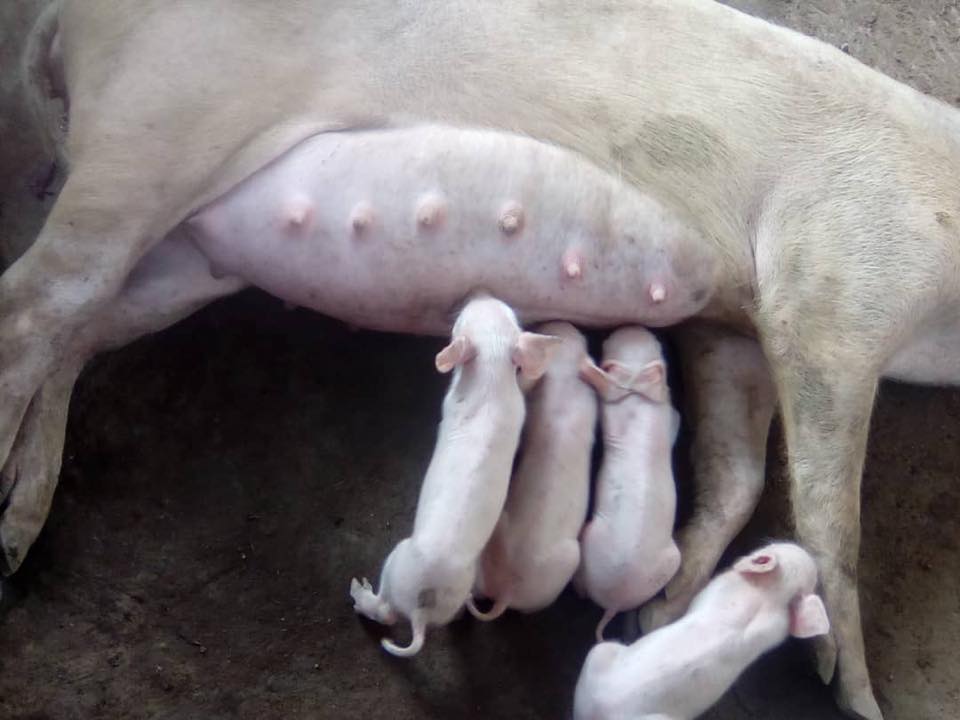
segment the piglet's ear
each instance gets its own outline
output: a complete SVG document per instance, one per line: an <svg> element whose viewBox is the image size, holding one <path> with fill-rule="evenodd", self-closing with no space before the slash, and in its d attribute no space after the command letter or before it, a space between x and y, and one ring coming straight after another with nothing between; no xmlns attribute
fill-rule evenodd
<svg viewBox="0 0 960 720"><path fill-rule="evenodd" d="M614 360L603 364L615 377L622 376L622 383L632 391L645 397L653 403L662 403L667 400L666 369L663 360L655 360L645 365L634 373Z"/></svg>
<svg viewBox="0 0 960 720"><path fill-rule="evenodd" d="M591 358L587 357L580 364L579 374L580 378L593 387L600 397L606 402L617 402L628 395L629 391L618 383L610 372L596 365Z"/></svg>
<svg viewBox="0 0 960 720"><path fill-rule="evenodd" d="M541 378L531 378L527 377L521 373L518 373L517 377L518 387L524 395L528 395L539 382Z"/></svg>
<svg viewBox="0 0 960 720"><path fill-rule="evenodd" d="M794 637L802 639L815 637L829 633L830 625L824 605L820 597L814 594L810 594L795 600L790 609L790 634Z"/></svg>
<svg viewBox="0 0 960 720"><path fill-rule="evenodd" d="M460 336L455 338L444 348L438 353L435 359L436 368L441 373L448 373L455 367L462 365L475 357L476 353L476 349L468 338L464 336Z"/></svg>
<svg viewBox="0 0 960 720"><path fill-rule="evenodd" d="M594 387L600 396L607 402L617 402L632 393L638 394L655 403L662 403L667 401L667 389L665 379L665 364L660 360L653 361L635 371L616 360L606 360L600 368L588 358L581 366L580 377Z"/></svg>
<svg viewBox="0 0 960 720"><path fill-rule="evenodd" d="M523 379L527 381L536 381L545 373L554 353L562 341L559 337L528 332L522 332L515 347L512 352L512 361L520 370Z"/></svg>
<svg viewBox="0 0 960 720"><path fill-rule="evenodd" d="M777 566L777 559L775 555L765 552L758 552L740 559L734 565L734 569L739 572L745 574L765 574L773 571Z"/></svg>

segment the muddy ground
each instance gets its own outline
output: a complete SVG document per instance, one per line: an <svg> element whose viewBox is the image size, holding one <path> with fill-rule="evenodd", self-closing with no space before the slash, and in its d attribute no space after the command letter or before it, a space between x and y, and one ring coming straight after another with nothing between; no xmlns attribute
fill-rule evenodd
<svg viewBox="0 0 960 720"><path fill-rule="evenodd" d="M466 718L557 719L568 715L574 682L599 611L569 594L547 611L530 617L512 614L487 627L465 619L431 635L426 649L414 662L389 659L378 647L379 629L357 620L346 598L353 574L376 575L385 553L409 530L418 487L430 454L444 381L431 368L438 341L348 331L338 324L301 311L288 312L267 296L252 291L211 307L173 329L96 360L83 375L73 404L62 481L48 526L12 585L18 599L0 623L0 720L299 718ZM884 385L874 423L864 485L863 601L869 658L880 701L889 720L960 718L960 451L960 392ZM960 9L954 0L740 0L733 5L847 47L854 56L923 90L960 105ZM5 0L0 6L0 237L8 254L30 242L47 206L32 191L47 169L19 109L14 64L26 25L39 9L36 0ZM816 681L800 644L789 644L754 666L707 718L801 720L838 718L828 691ZM780 434L774 432L767 494L739 548L785 531Z"/></svg>

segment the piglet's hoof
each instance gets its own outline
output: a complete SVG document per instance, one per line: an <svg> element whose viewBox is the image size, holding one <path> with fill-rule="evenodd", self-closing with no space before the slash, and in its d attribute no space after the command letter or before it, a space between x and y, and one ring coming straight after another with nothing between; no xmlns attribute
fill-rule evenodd
<svg viewBox="0 0 960 720"><path fill-rule="evenodd" d="M369 602L370 597L373 596L373 589L367 578L363 578L360 582L355 578L351 579L350 596L354 603L354 608L356 612L360 613L365 603Z"/></svg>

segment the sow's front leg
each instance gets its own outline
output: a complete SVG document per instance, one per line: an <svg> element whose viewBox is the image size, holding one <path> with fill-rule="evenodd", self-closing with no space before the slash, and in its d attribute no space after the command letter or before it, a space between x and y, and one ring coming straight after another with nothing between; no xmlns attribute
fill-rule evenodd
<svg viewBox="0 0 960 720"><path fill-rule="evenodd" d="M181 229L173 233L144 257L131 274L120 295L100 312L91 323L76 334L65 351L68 361L45 381L32 399L9 457L0 476L0 572L7 576L18 569L46 521L57 484L61 465L69 403L77 376L90 357L100 351L124 345L143 335L160 330L180 320L214 299L239 290L244 284L236 278L216 278L211 275L208 262Z"/></svg>
<svg viewBox="0 0 960 720"><path fill-rule="evenodd" d="M834 680L837 702L850 716L867 720L882 720L883 716L873 693L866 660L858 588L858 568L861 533L861 485L870 421L878 382L885 363L901 341L903 329L930 310L930 288L943 288L940 264L953 267L953 261L931 262L929 255L939 239L935 233L897 236L896 242L864 233L868 223L860 216L843 217L825 200L823 205L792 205L790 199L774 200L757 241L758 300L755 319L777 392L787 448L796 539L816 559L832 632L815 643L819 672L825 683ZM908 278L891 291L891 279L901 276ZM898 229L903 220L883 218ZM823 235L822 227L831 227L831 236Z"/></svg>
<svg viewBox="0 0 960 720"><path fill-rule="evenodd" d="M868 720L882 720L882 714L874 697L866 663L857 581L860 539L860 487L870 418L879 374L856 362L859 358L845 357L838 353L833 360L814 360L792 350L788 355L773 355L788 451L797 539L817 560L835 642L828 639L817 645L819 672L827 682L836 670L836 694L839 705L851 716Z"/></svg>

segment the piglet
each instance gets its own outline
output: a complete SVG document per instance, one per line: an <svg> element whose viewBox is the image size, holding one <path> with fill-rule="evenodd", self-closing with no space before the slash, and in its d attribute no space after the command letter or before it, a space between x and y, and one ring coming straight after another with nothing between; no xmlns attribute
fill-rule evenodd
<svg viewBox="0 0 960 720"><path fill-rule="evenodd" d="M522 454L518 467L511 481L506 506L481 560L475 587L478 593L495 600L489 613L478 612L471 598L466 604L470 612L482 621L496 619L509 607L526 612L542 609L553 602L571 579L580 562L578 535L586 519L590 486L590 464L597 414L597 399L593 389L579 378L578 372L587 355L585 338L568 322L542 324L537 331L563 339L543 377L527 396L527 413Z"/></svg>
<svg viewBox="0 0 960 720"><path fill-rule="evenodd" d="M451 342L436 357L436 368L443 373L455 371L444 401L437 443L422 486L412 535L399 543L385 561L377 594L366 579L350 583L355 611L384 624L394 624L401 615L411 621L413 636L410 645L402 648L385 638L381 645L396 656L413 656L423 647L427 627L448 623L464 605L474 581L478 559L494 529L505 502L511 469L525 414L525 405L519 382L532 382L543 374L559 339L522 331L514 313L506 304L485 295L469 300L455 322Z"/></svg>
<svg viewBox="0 0 960 720"><path fill-rule="evenodd" d="M665 586L679 568L680 553L672 537L676 504L676 493L672 471L672 448L679 426L679 416L670 403L665 364L659 342L647 329L628 327L616 331L604 342L602 367L587 359L581 368L582 377L595 387L601 398L604 456L597 482L594 516L581 533L582 564L576 581L586 594L606 611L596 629L597 642L602 642L605 626L619 612L638 607Z"/></svg>
<svg viewBox="0 0 960 720"><path fill-rule="evenodd" d="M575 690L574 720L610 720L626 718L641 720L693 720L717 701L747 666L763 653L781 643L788 636L807 638L829 633L829 623L821 598L814 593L817 583L817 567L808 553L796 544L774 543L737 561L731 569L717 576L696 596L685 616L628 646L612 642L599 643L588 654Z"/></svg>

